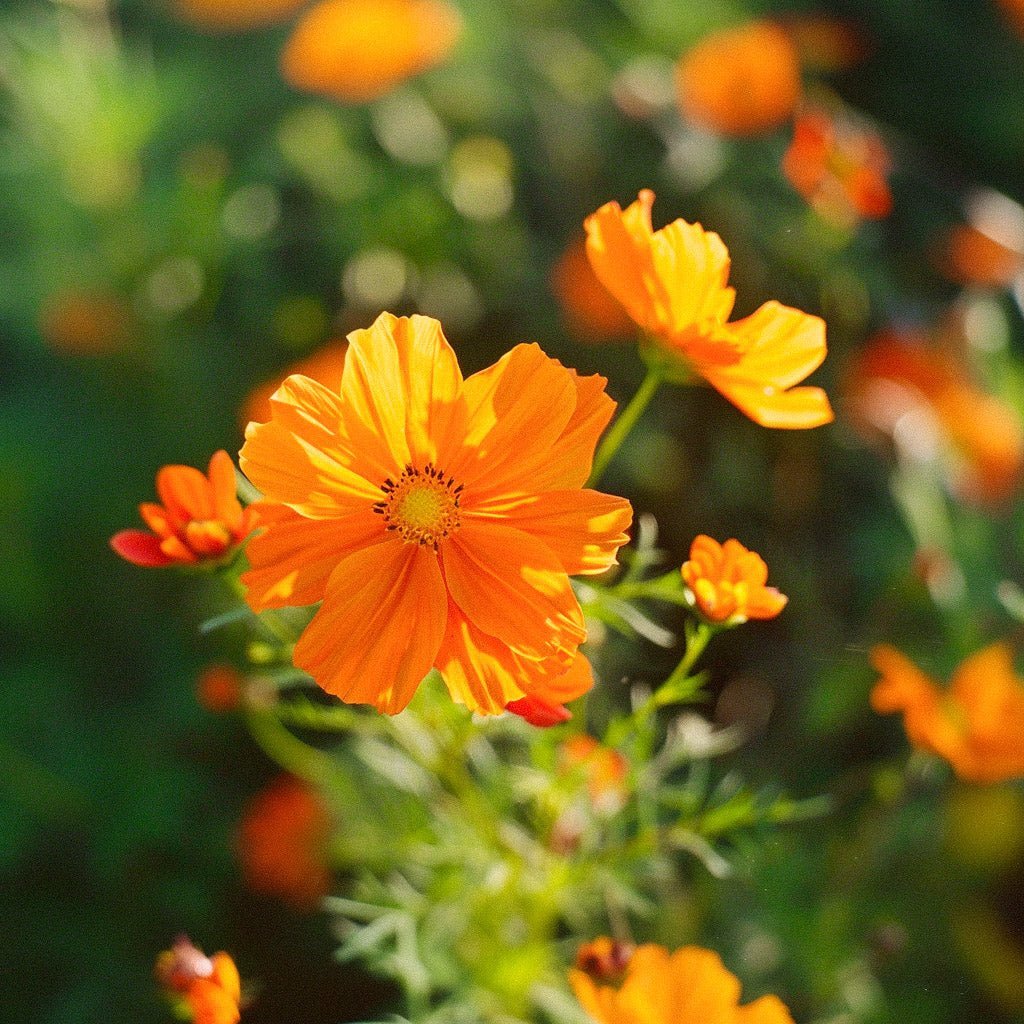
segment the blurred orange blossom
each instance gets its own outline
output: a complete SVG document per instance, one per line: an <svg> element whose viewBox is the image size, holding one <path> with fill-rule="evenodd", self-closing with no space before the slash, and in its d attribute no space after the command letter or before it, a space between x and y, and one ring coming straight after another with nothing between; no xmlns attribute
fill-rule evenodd
<svg viewBox="0 0 1024 1024"><path fill-rule="evenodd" d="M596 809L612 814L624 804L627 794L625 783L628 766L626 759L616 750L601 743L594 737L581 733L566 740L559 750L559 765L563 772L581 771L590 798Z"/></svg>
<svg viewBox="0 0 1024 1024"><path fill-rule="evenodd" d="M122 530L111 538L110 545L116 553L133 564L148 567L218 561L227 555L251 533L256 524L256 511L251 508L244 509L236 497L235 467L226 451L220 450L211 457L207 476L193 467L178 465L164 466L156 476L156 489L162 504L142 503L139 507L140 514L152 532L137 530Z"/></svg>
<svg viewBox="0 0 1024 1024"><path fill-rule="evenodd" d="M155 968L156 978L173 1000L183 1003L194 1024L236 1024L240 1019L239 1005L241 1000L240 976L233 960L227 953L219 952L208 957L184 935L175 941L171 950L164 951L158 956Z"/></svg>
<svg viewBox="0 0 1024 1024"><path fill-rule="evenodd" d="M245 809L237 837L237 851L246 882L254 891L277 896L299 909L314 909L331 888L331 875L328 862L331 822L328 810L319 795L306 784L291 776L284 774L252 798Z"/></svg>
<svg viewBox="0 0 1024 1024"><path fill-rule="evenodd" d="M801 113L795 122L792 142L783 157L782 170L789 181L814 209L825 218L844 226L854 225L858 218L879 219L888 216L892 209L892 198L886 178L890 162L886 148L877 134L840 117L835 117L822 110L810 109Z"/></svg>
<svg viewBox="0 0 1024 1024"><path fill-rule="evenodd" d="M256 28L282 20L298 10L308 0L174 0L174 4L180 17L203 29L218 31L232 31Z"/></svg>
<svg viewBox="0 0 1024 1024"><path fill-rule="evenodd" d="M290 376L273 396L271 422L250 425L241 455L243 468L267 499L259 504L264 530L247 548L252 568L242 577L253 610L323 602L293 651L295 663L331 694L393 714L403 710L427 672L437 667L455 700L484 713L497 713L521 697L546 693L571 671L586 633L581 610L569 583L568 574L604 572L614 561L633 513L627 500L584 489L595 446L614 409L601 376L580 377L532 345L519 345L492 366L465 379L438 322L428 317L397 318L384 312L369 329L352 332L339 392L301 376Z"/></svg>
<svg viewBox="0 0 1024 1024"><path fill-rule="evenodd" d="M124 348L130 337L131 314L126 304L114 294L80 289L70 289L53 294L45 303L40 314L40 332L45 341L55 350L74 355L102 355Z"/></svg>
<svg viewBox="0 0 1024 1024"><path fill-rule="evenodd" d="M900 652L884 644L871 650L871 664L881 675L871 694L871 706L880 713L902 712L907 736L913 746L934 753L948 761L960 778L976 783L993 783L1024 776L1024 681L1015 674L1009 645L1000 642L987 647L964 660L954 673L948 689L942 689Z"/></svg>
<svg viewBox="0 0 1024 1024"><path fill-rule="evenodd" d="M241 674L232 664L210 664L200 672L196 682L196 692L200 704L209 711L217 714L235 710L241 705L244 687L244 680Z"/></svg>
<svg viewBox="0 0 1024 1024"><path fill-rule="evenodd" d="M676 67L676 86L680 108L695 123L719 134L730 136L747 136L777 128L792 114L801 93L800 70L797 50L787 31L770 21L757 21L711 34L682 56Z"/></svg>
<svg viewBox="0 0 1024 1024"><path fill-rule="evenodd" d="M689 561L683 564L681 571L691 602L705 619L713 623L739 624L750 619L768 619L776 617L784 608L788 599L776 589L766 586L768 569L760 555L747 549L736 539L727 539L724 545L705 535L700 535L692 542Z"/></svg>
<svg viewBox="0 0 1024 1024"><path fill-rule="evenodd" d="M622 304L635 322L657 340L663 349L708 382L749 417L762 426L794 429L815 427L832 421L833 414L826 394L818 387L794 387L820 365L826 356L825 325L820 318L770 300L746 318L727 324L735 300L735 290L727 286L730 263L728 250L717 234L679 219L654 232L650 216L655 194L645 189L624 212L616 201L607 203L585 220L588 254L597 277Z"/></svg>
<svg viewBox="0 0 1024 1024"><path fill-rule="evenodd" d="M579 968L570 970L569 979L575 995L588 1014L600 1024L721 1024L794 1024L784 1004L774 995L764 996L744 1006L739 1006L740 984L737 978L725 968L717 953L690 945L671 953L664 947L648 944L637 948L625 965L625 976L620 986L601 984L602 976L596 980Z"/></svg>
<svg viewBox="0 0 1024 1024"><path fill-rule="evenodd" d="M1024 426L1012 407L980 390L957 359L931 345L918 335L883 331L870 340L854 361L844 381L847 399L856 426L895 438L901 453L920 460L940 456L952 489L965 498L983 503L998 503L1010 497L1019 486L1024 465Z"/></svg>
<svg viewBox="0 0 1024 1024"><path fill-rule="evenodd" d="M461 32L461 20L456 10L441 0L323 0L299 19L281 57L283 77L296 88L324 95L348 103L363 103L381 97L400 83L443 62L455 44Z"/></svg>
<svg viewBox="0 0 1024 1024"><path fill-rule="evenodd" d="M551 273L551 287L561 307L568 326L585 340L602 341L628 337L634 329L633 322L622 307L596 277L587 256L585 244L580 240L569 245L553 267Z"/></svg>

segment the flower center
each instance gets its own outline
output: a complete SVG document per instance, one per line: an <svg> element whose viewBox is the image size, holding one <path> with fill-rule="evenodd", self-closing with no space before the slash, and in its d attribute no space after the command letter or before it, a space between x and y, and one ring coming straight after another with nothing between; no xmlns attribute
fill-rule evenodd
<svg viewBox="0 0 1024 1024"><path fill-rule="evenodd" d="M437 550L440 543L460 526L459 507L463 485L456 486L454 479L429 463L421 471L407 464L396 482L389 478L380 486L385 497L373 505L374 511L384 517L385 528L390 531L397 531L404 541L427 545Z"/></svg>

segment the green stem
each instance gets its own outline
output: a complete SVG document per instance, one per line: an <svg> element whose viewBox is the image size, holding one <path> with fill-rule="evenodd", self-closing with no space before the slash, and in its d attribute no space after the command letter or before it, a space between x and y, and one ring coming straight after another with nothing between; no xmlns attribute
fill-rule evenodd
<svg viewBox="0 0 1024 1024"><path fill-rule="evenodd" d="M250 733L265 754L291 774L316 786L322 786L335 770L331 758L324 752L311 747L294 736L284 727L273 711L262 708L248 707L245 713L245 720Z"/></svg>
<svg viewBox="0 0 1024 1024"><path fill-rule="evenodd" d="M651 365L644 379L633 397L614 422L597 449L588 485L595 486L607 467L653 398L664 378L662 369L656 365Z"/></svg>

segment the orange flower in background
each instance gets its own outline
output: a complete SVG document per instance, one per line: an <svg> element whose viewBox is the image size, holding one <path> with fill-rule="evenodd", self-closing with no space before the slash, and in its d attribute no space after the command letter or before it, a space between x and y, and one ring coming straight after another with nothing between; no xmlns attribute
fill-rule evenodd
<svg viewBox="0 0 1024 1024"><path fill-rule="evenodd" d="M327 807L315 791L294 777L284 775L252 798L245 811L238 831L237 848L243 874L247 884L255 891L279 897L299 909L313 910L330 890L332 879L328 864L331 820Z"/></svg>
<svg viewBox="0 0 1024 1024"><path fill-rule="evenodd" d="M566 320L571 329L582 338L597 341L628 337L635 329L632 321L623 308L596 277L588 259L585 244L581 241L572 244L567 248L552 269L551 276L552 289L559 302Z"/></svg>
<svg viewBox="0 0 1024 1024"><path fill-rule="evenodd" d="M676 88L681 111L695 123L719 134L731 136L751 135L775 129L792 115L801 93L800 69L797 51L789 35L778 25L768 21L756 21L736 28L717 32L707 37L682 56L676 68Z"/></svg>
<svg viewBox="0 0 1024 1024"><path fill-rule="evenodd" d="M1009 287L1024 269L1024 207L1008 197L991 189L975 189L965 200L966 223L954 226L940 240L936 259L939 269L955 283L998 288Z"/></svg>
<svg viewBox="0 0 1024 1024"><path fill-rule="evenodd" d="M40 314L40 332L44 340L55 350L73 355L101 355L124 348L129 339L131 315L126 305L116 295L75 289L55 294L48 299Z"/></svg>
<svg viewBox="0 0 1024 1024"><path fill-rule="evenodd" d="M240 31L261 27L284 19L302 7L307 0L173 0L179 17L203 29L215 31Z"/></svg>
<svg viewBox="0 0 1024 1024"><path fill-rule="evenodd" d="M800 114L795 123L793 139L783 158L781 169L792 185L820 215L842 225L853 225L858 218L879 219L888 216L892 209L892 198L886 178L890 163L886 148L877 134L855 125L852 121L833 117L821 110L809 110Z"/></svg>
<svg viewBox="0 0 1024 1024"><path fill-rule="evenodd" d="M637 948L625 966L625 978L619 986L600 984L604 977L595 978L578 968L569 971L569 980L577 999L588 1014L600 1024L752 1024L794 1024L788 1010L775 995L764 996L744 1006L739 1005L740 983L714 952L694 946L684 947L672 953L659 945L647 944Z"/></svg>
<svg viewBox="0 0 1024 1024"><path fill-rule="evenodd" d="M600 743L596 738L586 734L580 734L565 741L560 748L559 765L564 772L581 771L591 800L596 808L612 813L624 804L626 797L625 781L628 767L625 757L617 751Z"/></svg>
<svg viewBox="0 0 1024 1024"><path fill-rule="evenodd" d="M1015 674L1010 646L1001 643L988 646L965 660L955 672L947 690L941 688L898 651L884 644L871 650L871 664L882 676L871 692L871 707L883 714L902 712L907 736L913 746L936 754L949 762L958 776L970 782L993 783L1024 776L1024 681Z"/></svg>
<svg viewBox="0 0 1024 1024"><path fill-rule="evenodd" d="M125 529L111 537L110 544L116 553L133 564L149 567L217 561L226 556L250 534L256 525L256 509L242 507L236 496L236 483L234 466L226 451L220 450L211 457L207 476L193 467L177 465L165 466L156 475L156 488L162 504L142 503L139 507L140 514L152 532Z"/></svg>
<svg viewBox="0 0 1024 1024"><path fill-rule="evenodd" d="M382 314L371 328L352 332L339 394L301 376L289 377L272 399L273 417L268 424L249 424L242 467L268 499L260 505L264 530L247 548L252 569L243 576L253 610L324 602L293 651L295 662L326 690L349 702L371 704L388 713L401 712L430 668L438 668L455 700L490 715L525 696L557 694L572 671L586 630L568 575L601 573L614 563L633 512L626 500L585 489L595 446L614 409L602 377L580 377L532 345L519 345L491 367L465 379L436 319Z"/></svg>
<svg viewBox="0 0 1024 1024"><path fill-rule="evenodd" d="M681 572L691 604L710 622L739 624L750 619L768 619L776 617L786 605L788 598L776 589L766 586L768 570L765 562L758 554L747 549L737 540L729 539L723 545L705 535L698 535L691 545L690 560L683 564Z"/></svg>
<svg viewBox="0 0 1024 1024"><path fill-rule="evenodd" d="M240 1019L241 990L239 973L232 959L227 953L219 952L208 957L185 936L179 936L171 949L160 954L157 959L155 973L157 980L175 1002L182 1005L184 1012L190 1016L194 1024L236 1024Z"/></svg>
<svg viewBox="0 0 1024 1024"><path fill-rule="evenodd" d="M834 417L825 392L816 387L794 387L820 365L826 356L825 323L819 318L770 300L748 317L728 324L736 293L727 284L730 262L727 248L717 234L679 219L654 232L651 223L654 192L644 190L624 212L616 201L606 204L585 220L588 254L597 277L624 307L636 323L655 338L668 353L681 360L754 421L765 427L799 429L829 423Z"/></svg>
<svg viewBox="0 0 1024 1024"><path fill-rule="evenodd" d="M201 705L213 713L225 713L236 709L241 705L244 686L244 678L234 666L227 664L212 664L203 669L196 682L196 693Z"/></svg>
<svg viewBox="0 0 1024 1024"><path fill-rule="evenodd" d="M998 4L1013 30L1019 35L1024 37L1024 0L997 0Z"/></svg>
<svg viewBox="0 0 1024 1024"><path fill-rule="evenodd" d="M999 503L1010 497L1018 488L1024 466L1024 428L1018 415L1000 400L979 390L958 360L928 344L923 337L884 331L868 342L847 374L846 391L853 420L866 433L880 433L893 439L900 455L913 461L939 463L954 493L979 503Z"/></svg>
<svg viewBox="0 0 1024 1024"><path fill-rule="evenodd" d="M400 83L445 61L461 33L461 20L457 12L442 0L322 0L299 20L281 58L283 77L296 88L324 95L348 103L364 103L383 96Z"/></svg>
<svg viewBox="0 0 1024 1024"><path fill-rule="evenodd" d="M240 411L240 417L243 427L250 422L267 422L272 417L271 397L283 379L293 374L302 374L336 392L340 387L348 343L343 339L331 341L292 365L285 371L275 376L273 380L253 390L244 403Z"/></svg>

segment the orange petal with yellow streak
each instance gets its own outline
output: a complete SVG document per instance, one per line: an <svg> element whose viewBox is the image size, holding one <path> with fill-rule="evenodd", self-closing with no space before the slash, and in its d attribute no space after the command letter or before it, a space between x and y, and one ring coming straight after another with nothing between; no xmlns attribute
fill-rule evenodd
<svg viewBox="0 0 1024 1024"><path fill-rule="evenodd" d="M339 562L327 585L324 603L302 635L294 650L294 664L311 675L323 689L347 702L372 704L386 714L396 714L405 708L420 683L433 666L445 632L447 600L437 554L424 546L392 539L355 551Z"/></svg>

